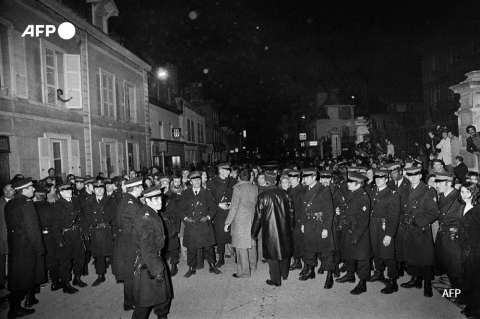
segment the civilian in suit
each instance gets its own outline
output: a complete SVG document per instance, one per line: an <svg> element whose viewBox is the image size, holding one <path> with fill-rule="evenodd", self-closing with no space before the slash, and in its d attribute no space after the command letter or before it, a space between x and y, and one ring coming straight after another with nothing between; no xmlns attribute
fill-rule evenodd
<svg viewBox="0 0 480 319"><path fill-rule="evenodd" d="M468 168L463 162L463 157L459 155L458 154L455 158L455 162L456 166L453 170L454 175L459 179L460 184L462 184L465 182L467 173L468 173Z"/></svg>

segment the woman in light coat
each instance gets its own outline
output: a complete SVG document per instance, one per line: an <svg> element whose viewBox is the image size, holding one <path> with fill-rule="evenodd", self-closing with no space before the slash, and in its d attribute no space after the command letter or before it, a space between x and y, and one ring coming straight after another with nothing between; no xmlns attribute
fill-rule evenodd
<svg viewBox="0 0 480 319"><path fill-rule="evenodd" d="M233 194L229 212L225 222L224 230L227 232L231 224L232 246L236 248L237 256L237 273L232 275L236 278L249 278L251 275L251 270L256 270L257 262L257 256L256 243L251 237L251 228L253 221L258 193L257 187L250 182L251 174L248 168L243 168L239 173L240 182L233 187Z"/></svg>
<svg viewBox="0 0 480 319"><path fill-rule="evenodd" d="M451 141L446 132L442 132L442 139L436 146L436 148L441 150L437 158L443 160L445 167L447 171L451 172L452 158L451 145Z"/></svg>

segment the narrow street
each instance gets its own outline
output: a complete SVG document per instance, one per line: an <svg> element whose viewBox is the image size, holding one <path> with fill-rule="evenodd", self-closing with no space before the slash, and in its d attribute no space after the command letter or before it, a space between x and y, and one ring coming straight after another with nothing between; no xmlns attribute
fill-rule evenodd
<svg viewBox="0 0 480 319"><path fill-rule="evenodd" d="M441 296L441 292L435 291L433 298L423 298L423 290L399 289L398 293L391 295L384 295L379 292L385 286L381 283L368 283L368 292L355 297L349 293L355 284L335 284L331 290L323 290L325 275L319 275L313 280L302 282L298 280L298 270L291 273L289 278L277 289L264 284L268 276L268 264L259 263L259 268L250 279L237 279L230 276L237 269L231 257L221 269L223 274L217 276L208 273L208 267L197 271L196 275L188 279L182 277L187 270L186 261L180 261L179 274L173 279L174 297L169 318L319 318L437 318L462 318L459 307ZM74 295L66 295L60 290L52 293L49 285L45 286L37 297L41 302L35 306L36 312L27 318L71 319L90 318L115 318L122 319L131 318L132 312L125 312L122 307L123 297L123 286L115 283L114 276L109 273L105 283L97 287L86 287ZM90 264L90 275L83 280L90 285L95 280L94 269ZM7 318L7 309L1 312L0 318ZM443 285L437 279L434 284L437 289ZM407 281L407 277L401 277L399 284ZM150 318L157 318L152 312Z"/></svg>

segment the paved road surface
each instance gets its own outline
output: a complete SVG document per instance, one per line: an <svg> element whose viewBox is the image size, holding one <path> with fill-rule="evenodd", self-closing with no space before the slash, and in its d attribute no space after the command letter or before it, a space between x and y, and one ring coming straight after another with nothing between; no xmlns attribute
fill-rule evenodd
<svg viewBox="0 0 480 319"><path fill-rule="evenodd" d="M331 290L323 290L325 275L317 275L316 279L303 282L298 281L298 270L291 273L289 278L277 289L264 284L268 276L268 264L259 263L259 268L250 279L236 279L231 276L236 267L231 257L222 268L223 274L217 276L208 273L208 269L198 270L196 275L188 279L182 277L187 270L186 262L181 260L179 276L173 278L174 298L169 318L319 318L410 318L464 318L460 313L460 308L441 296L436 290L432 299L423 297L423 290L400 288L399 292L391 295L384 295L379 292L385 286L380 283L368 283L368 292L358 296L349 295L349 291L354 288L354 284L335 284ZM84 318L106 318L111 319L131 318L132 312L125 312L122 307L123 297L123 286L116 283L114 278L109 272L106 282L96 288L90 286L97 276L91 275L83 279L90 285L74 295L66 295L60 290L52 293L49 285L45 286L37 297L41 302L35 306L36 313L25 318L77 319ZM0 318L6 318L7 310L0 313ZM407 281L407 277L401 277L400 283ZM94 273L93 266L90 266L90 274ZM151 318L156 318L152 312Z"/></svg>

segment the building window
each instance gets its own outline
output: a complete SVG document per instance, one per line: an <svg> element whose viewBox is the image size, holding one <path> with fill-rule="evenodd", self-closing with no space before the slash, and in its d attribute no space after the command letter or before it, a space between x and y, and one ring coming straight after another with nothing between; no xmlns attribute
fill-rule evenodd
<svg viewBox="0 0 480 319"><path fill-rule="evenodd" d="M163 122L161 121L160 120L159 124L160 138L163 139L164 139L164 133Z"/></svg>
<svg viewBox="0 0 480 319"><path fill-rule="evenodd" d="M198 136L197 141L200 143L202 143L201 128L201 126L198 122L197 127L198 128L197 131Z"/></svg>
<svg viewBox="0 0 480 319"><path fill-rule="evenodd" d="M100 82L101 104L101 115L112 118L116 118L115 105L115 76L112 74L100 68Z"/></svg>
<svg viewBox="0 0 480 319"><path fill-rule="evenodd" d="M0 20L0 95L11 95L12 80L11 67L11 57L9 53L9 49L11 45L9 38L9 27L2 25Z"/></svg>
<svg viewBox="0 0 480 319"><path fill-rule="evenodd" d="M52 143L53 155L53 161L55 170L57 173L61 173L62 171L62 158L61 154L62 154L61 150L61 146L60 142L54 142Z"/></svg>
<svg viewBox="0 0 480 319"><path fill-rule="evenodd" d="M171 123L169 123L170 138L171 140L173 137L173 124Z"/></svg>
<svg viewBox="0 0 480 319"><path fill-rule="evenodd" d="M135 103L136 99L135 98L135 87L125 82L124 81L125 105L125 119L128 120L135 122L136 121L135 110L136 110Z"/></svg>
<svg viewBox="0 0 480 319"><path fill-rule="evenodd" d="M438 105L442 102L441 99L441 93L442 87L440 86L435 86L433 90L433 105L437 106Z"/></svg>
<svg viewBox="0 0 480 319"><path fill-rule="evenodd" d="M349 107L339 107L338 110L338 118L342 120L347 120L351 119L351 108Z"/></svg>
<svg viewBox="0 0 480 319"><path fill-rule="evenodd" d="M21 33L14 30L13 33L13 50L14 80L16 88L15 96L27 99L28 97L27 75L26 56L25 42L25 38L21 37Z"/></svg>

